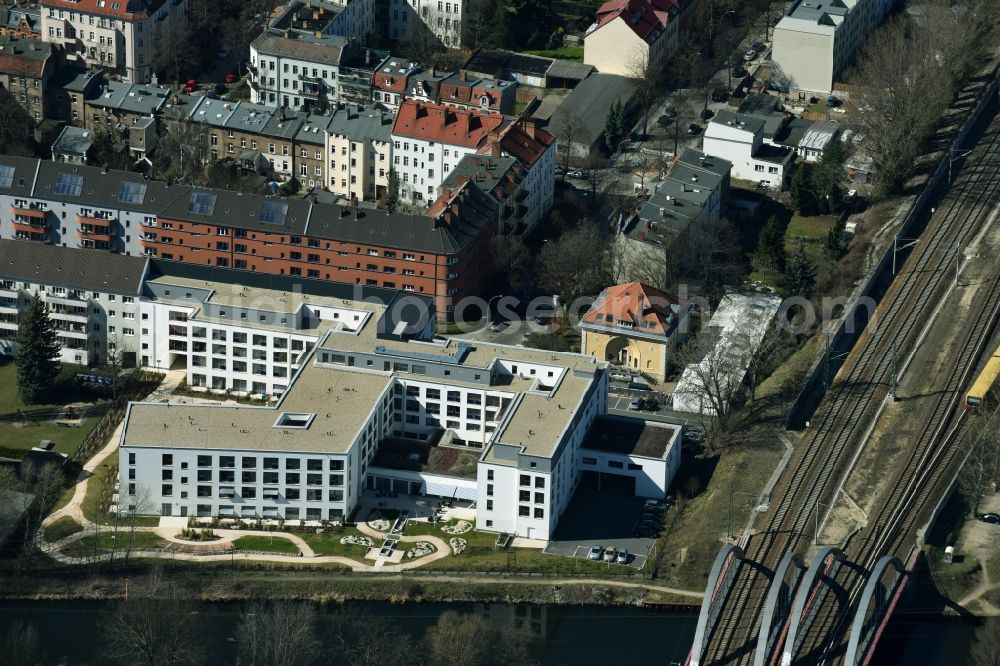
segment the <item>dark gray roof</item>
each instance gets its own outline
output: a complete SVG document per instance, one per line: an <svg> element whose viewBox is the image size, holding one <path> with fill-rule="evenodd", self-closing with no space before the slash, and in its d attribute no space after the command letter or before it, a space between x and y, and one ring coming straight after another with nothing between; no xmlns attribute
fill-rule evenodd
<svg viewBox="0 0 1000 666"><path fill-rule="evenodd" d="M112 292L123 294L140 294L147 265L147 258L83 249L71 248L13 239L0 239L0 278L28 281L95 291Z"/></svg>
<svg viewBox="0 0 1000 666"><path fill-rule="evenodd" d="M87 103L92 106L137 114L148 115L154 114L164 107L171 95L170 89L163 86L154 86L150 84L132 84L114 81L109 81L103 93Z"/></svg>
<svg viewBox="0 0 1000 666"><path fill-rule="evenodd" d="M113 170L103 173L101 168L0 155L0 167L13 167L10 187L4 188L4 169L0 169L0 193L145 213L175 220L215 224L228 227L296 235L307 235L334 240L380 245L399 249L438 253L456 253L476 235L499 205L493 198L472 187L467 201L463 200L460 215L451 222L436 221L429 216L360 209L333 204L310 204L307 200L240 193L146 180L139 174ZM141 203L127 204L117 200L124 179L146 185L145 197ZM78 175L83 179L79 195L56 194L58 174ZM281 221L261 222L259 218L266 202L277 202L289 206ZM215 198L211 212L200 214L191 210L192 195L200 193ZM112 255L91 251L98 258Z"/></svg>
<svg viewBox="0 0 1000 666"><path fill-rule="evenodd" d="M620 99L624 107L628 107L635 90L635 82L625 77L604 73L593 73L581 82L569 93L549 120L548 129L563 141L561 134L564 119L569 112L574 112L581 122L582 126L578 136L574 137L574 142L592 145L599 139L605 127L608 111L613 103Z"/></svg>
<svg viewBox="0 0 1000 666"><path fill-rule="evenodd" d="M442 184L442 188L456 188L460 185L459 178L463 177L474 181L483 192L491 192L508 171L518 164L518 160L512 157L496 157L474 154L464 155Z"/></svg>
<svg viewBox="0 0 1000 666"><path fill-rule="evenodd" d="M71 126L66 126L56 140L51 149L53 154L70 155L85 157L87 153L92 146L94 141L93 132L84 129Z"/></svg>
<svg viewBox="0 0 1000 666"><path fill-rule="evenodd" d="M348 105L344 108L339 108L334 111L331 116L324 116L327 120L326 127L330 133L349 136L354 140L368 139L385 142L390 141L394 114L384 109L381 105L372 104L366 107L359 107Z"/></svg>
<svg viewBox="0 0 1000 666"><path fill-rule="evenodd" d="M703 171L714 173L721 178L726 176L731 172L732 164L731 162L720 157L708 155L701 151L691 148L685 148L677 164L689 165Z"/></svg>
<svg viewBox="0 0 1000 666"><path fill-rule="evenodd" d="M52 200L86 204L105 208L127 210L138 212L146 211L155 212L174 196L182 186L168 188L164 182L147 180L140 174L114 170L103 173L101 168L67 164L42 160L37 162L37 176L30 194L36 197ZM59 174L69 173L81 176L83 180L79 196L57 193L55 187ZM142 184L146 187L143 201L135 204L118 201L118 195L121 190L123 180ZM0 156L0 165L10 158Z"/></svg>
<svg viewBox="0 0 1000 666"><path fill-rule="evenodd" d="M576 80L583 80L593 72L595 68L593 66L573 61L556 59L558 60L553 61L546 72L547 77Z"/></svg>
<svg viewBox="0 0 1000 666"><path fill-rule="evenodd" d="M61 68L54 85L65 89L71 92L83 93L97 81L103 80L102 72L95 70L90 70L80 67L70 65L66 65Z"/></svg>
<svg viewBox="0 0 1000 666"><path fill-rule="evenodd" d="M526 73L540 76L544 76L555 60L551 58L511 52L505 68L512 73Z"/></svg>
<svg viewBox="0 0 1000 666"><path fill-rule="evenodd" d="M764 119L758 116L736 113L726 110L719 110L711 120L710 124L727 125L735 127L755 134L759 130L763 130L765 125Z"/></svg>

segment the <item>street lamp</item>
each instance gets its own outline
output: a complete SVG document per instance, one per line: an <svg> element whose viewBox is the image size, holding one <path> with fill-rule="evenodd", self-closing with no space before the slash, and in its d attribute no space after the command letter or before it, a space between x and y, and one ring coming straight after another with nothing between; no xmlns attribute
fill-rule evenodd
<svg viewBox="0 0 1000 666"><path fill-rule="evenodd" d="M492 302L496 299L502 298L502 294L498 294L488 300L488 306L486 316L487 320L487 324L492 323Z"/></svg>

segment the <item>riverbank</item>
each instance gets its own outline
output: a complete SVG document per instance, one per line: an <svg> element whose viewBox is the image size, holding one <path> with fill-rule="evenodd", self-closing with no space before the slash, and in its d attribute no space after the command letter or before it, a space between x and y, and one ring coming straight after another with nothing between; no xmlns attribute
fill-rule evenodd
<svg viewBox="0 0 1000 666"><path fill-rule="evenodd" d="M417 573L366 575L330 567L280 566L272 563L236 562L235 568L228 563L205 563L193 566L178 562L155 562L133 561L127 569L123 567L87 570L80 567L36 568L26 571L0 570L0 600L112 600L124 598L126 578L146 574L157 564L190 599L215 602L238 601L262 597L313 601L320 603L340 603L350 601L375 601L393 603L511 603L657 607L674 606L680 609L699 608L700 595L657 585L651 582L536 576Z"/></svg>

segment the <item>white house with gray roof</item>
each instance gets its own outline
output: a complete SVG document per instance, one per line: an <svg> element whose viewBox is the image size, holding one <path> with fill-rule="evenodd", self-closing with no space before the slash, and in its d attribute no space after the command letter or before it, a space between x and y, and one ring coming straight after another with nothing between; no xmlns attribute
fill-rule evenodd
<svg viewBox="0 0 1000 666"><path fill-rule="evenodd" d="M734 113L727 110L721 110L712 119L703 136L703 151L705 155L719 157L732 163L732 177L762 183L765 187L779 189L784 185L795 152L789 148L776 146L765 143L764 138L765 123L763 119L751 115Z"/></svg>

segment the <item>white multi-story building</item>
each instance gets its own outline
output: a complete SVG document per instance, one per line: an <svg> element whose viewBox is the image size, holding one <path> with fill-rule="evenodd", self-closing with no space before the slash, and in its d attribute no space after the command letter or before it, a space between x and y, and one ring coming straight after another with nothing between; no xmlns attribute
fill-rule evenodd
<svg viewBox="0 0 1000 666"><path fill-rule="evenodd" d="M318 338L315 348L306 348L288 387L273 406L132 403L127 414L120 449L120 479L124 503L144 513L202 517L320 521L346 519L356 510L365 491L386 491L475 500L477 528L548 540L585 471L634 477L637 495L663 497L679 459L680 428L664 427L651 431L637 423L594 426L607 408L607 363L582 356L463 341L429 342L433 315L411 308L338 300L333 307L308 298L301 307L323 311L309 319ZM255 302L268 297L263 290L247 294L244 301Z"/></svg>
<svg viewBox="0 0 1000 666"><path fill-rule="evenodd" d="M679 21L683 7L687 5L676 0L614 0L602 4L597 11L597 21L589 27L584 39L584 63L595 67L599 72L634 78L646 71L660 71L679 46Z"/></svg>
<svg viewBox="0 0 1000 666"><path fill-rule="evenodd" d="M731 174L737 178L762 183L767 187L779 189L784 185L789 172L794 153L790 148L771 145L764 142L764 120L755 116L721 110L714 116L705 131L703 139L703 150L706 155L719 157L732 163Z"/></svg>
<svg viewBox="0 0 1000 666"><path fill-rule="evenodd" d="M366 107L350 107L338 108L330 117L324 128L326 152L328 162L326 186L329 190L346 198L367 201L375 201L383 199L387 191L392 149L391 135L393 116L377 104Z"/></svg>
<svg viewBox="0 0 1000 666"><path fill-rule="evenodd" d="M172 31L186 25L187 0L44 0L41 4L42 39L63 46L70 57L75 56L91 66L104 68L132 82L148 83L154 71L154 60L158 40L168 39Z"/></svg>
<svg viewBox="0 0 1000 666"><path fill-rule="evenodd" d="M426 29L438 39L445 47L458 49L462 46L462 22L466 7L466 0L390 0L388 9L389 15L388 35L390 39L397 40L412 37L415 30ZM413 27L414 21L419 21L423 26Z"/></svg>
<svg viewBox="0 0 1000 666"><path fill-rule="evenodd" d="M400 179L400 200L417 205L432 202L437 189L464 156L478 152L498 136L498 131L515 120L501 114L423 103L408 98L400 105L392 130L393 152L393 167Z"/></svg>
<svg viewBox="0 0 1000 666"><path fill-rule="evenodd" d="M788 78L791 90L829 93L837 79L850 63L855 52L865 39L885 18L893 5L892 0L797 0L788 13L774 28L772 58Z"/></svg>
<svg viewBox="0 0 1000 666"><path fill-rule="evenodd" d="M94 365L107 362L110 351L122 366L134 366L143 322L139 316L142 287L148 268L146 258L74 250L48 245L7 239L0 241L0 339L0 355L12 355L17 352L16 335L20 318L27 309L35 293L40 293L48 308L49 317L56 332L62 362L80 365Z"/></svg>

